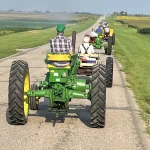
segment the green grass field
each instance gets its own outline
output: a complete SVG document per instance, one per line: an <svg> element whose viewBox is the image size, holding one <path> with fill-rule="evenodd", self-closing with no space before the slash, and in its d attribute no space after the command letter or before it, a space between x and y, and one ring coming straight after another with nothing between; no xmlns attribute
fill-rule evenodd
<svg viewBox="0 0 150 150"><path fill-rule="evenodd" d="M136 26L138 28L145 28L150 27L150 19L148 20L124 20L126 24L127 23L130 25Z"/></svg>
<svg viewBox="0 0 150 150"><path fill-rule="evenodd" d="M35 19L1 19L0 17L0 32L1 30L0 35L4 35L2 34L1 33L4 33L1 31L10 31L19 32L33 30L38 30L54 27L58 24L61 23L65 24L78 23L78 21L76 20L45 20L37 19L39 20Z"/></svg>
<svg viewBox="0 0 150 150"><path fill-rule="evenodd" d="M0 36L3 36L19 32L34 30L40 30L49 28L54 27L58 24L71 24L81 22L86 20L97 16L98 15L90 14L83 14L65 13L19 13L15 12L13 13L5 12L0 12Z"/></svg>
<svg viewBox="0 0 150 150"><path fill-rule="evenodd" d="M12 34L18 32L28 31L33 30L40 30L49 28L54 27L58 24L62 23L65 24L69 24L76 23L87 20L88 18L92 18L96 16L89 14L76 14L58 13L4 13L0 12L0 36L2 36Z"/></svg>
<svg viewBox="0 0 150 150"><path fill-rule="evenodd" d="M125 19L121 19L121 21L122 21L126 24L134 26L137 28L150 28L150 17L148 21L148 19L146 20L141 20L143 19L139 20L141 19L137 20Z"/></svg>
<svg viewBox="0 0 150 150"><path fill-rule="evenodd" d="M116 35L116 44L114 48L115 50L115 55L121 63L123 66L123 72L124 70L127 76L127 80L133 90L136 97L137 101L142 109L143 110L142 117L146 120L144 121L149 122L150 116L149 118L150 110L150 36L148 35L144 36L146 35L138 34L135 28L126 28L128 27L121 25L123 24L118 24L114 21L108 19L108 21L111 27L114 28ZM149 134L150 132L150 128L148 128Z"/></svg>
<svg viewBox="0 0 150 150"><path fill-rule="evenodd" d="M136 28L138 33L145 34L150 34L150 17L145 17L129 16L118 16L114 17L114 20L118 21L116 22L120 22L125 25L126 25L131 28Z"/></svg>
<svg viewBox="0 0 150 150"><path fill-rule="evenodd" d="M55 28L48 28L50 29L39 30L24 32L15 33L10 35L2 36L0 38L0 58L2 58L16 53L16 49L29 48L30 48L42 45L43 44L49 43L50 38L54 37L56 35L56 31ZM82 22L80 22L74 25L68 26L67 25L65 34L66 36L70 36L71 35L73 30L80 32L88 28L97 21L98 17L92 17Z"/></svg>

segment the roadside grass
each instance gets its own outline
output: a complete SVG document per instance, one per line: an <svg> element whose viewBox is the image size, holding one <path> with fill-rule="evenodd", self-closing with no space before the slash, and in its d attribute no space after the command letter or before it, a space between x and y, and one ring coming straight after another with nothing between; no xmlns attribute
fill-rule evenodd
<svg viewBox="0 0 150 150"><path fill-rule="evenodd" d="M137 101L142 111L141 116L145 121L147 125L147 131L150 135L150 36L148 35L144 36L146 35L138 34L135 28L127 28L126 26L122 25L116 26L115 24L116 22L110 19L107 19L107 20L112 28L114 28L116 35L116 44L114 48L115 50L115 55L120 62L123 66L123 71L126 73L127 77L127 81L130 85L135 95Z"/></svg>
<svg viewBox="0 0 150 150"><path fill-rule="evenodd" d="M125 23L126 24L132 25L137 27L142 28L150 27L150 17L144 17L130 16L118 16L114 17L114 20L119 21L121 21Z"/></svg>
<svg viewBox="0 0 150 150"><path fill-rule="evenodd" d="M56 32L55 28L48 28L50 29L39 30L35 32L22 32L13 34L0 37L0 58L6 57L13 54L17 53L16 49L31 48L42 45L48 43L49 43L50 38L54 38L52 37L56 36ZM88 20L81 22L80 22L75 25L66 26L65 36L69 36L71 35L73 30L74 30L78 33L88 28L94 24L98 19L98 17L92 17L94 18L89 18Z"/></svg>
<svg viewBox="0 0 150 150"><path fill-rule="evenodd" d="M137 33L146 34L150 34L150 17L145 17L129 16L116 16L112 18L114 19L114 20L123 24L129 25L127 26L130 28L135 28L137 29Z"/></svg>

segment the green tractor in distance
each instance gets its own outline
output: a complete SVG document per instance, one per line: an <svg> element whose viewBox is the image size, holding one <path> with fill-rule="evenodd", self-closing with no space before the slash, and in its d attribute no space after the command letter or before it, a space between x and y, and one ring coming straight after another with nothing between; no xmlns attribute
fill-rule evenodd
<svg viewBox="0 0 150 150"><path fill-rule="evenodd" d="M91 39L90 43L97 49L102 49L104 46L105 54L110 55L112 54L112 39L110 36L107 41L103 40L103 35L102 34L98 34L98 37L91 37Z"/></svg>
<svg viewBox="0 0 150 150"><path fill-rule="evenodd" d="M78 54L74 54L74 56L70 56L69 54L63 54L47 53L46 57L45 62L47 66L48 70L44 81L41 81L37 84L35 83L30 86L30 75L29 70L28 63L22 60L19 60L12 62L9 80L8 101L8 109L9 123L13 125L22 125L26 124L28 119L29 109L34 110L39 110L39 102L40 98L44 97L49 99L50 106L49 111L57 113L66 112L69 110L69 103L73 98L80 99L87 99L91 101L91 106L90 115L91 113L90 122L90 126L94 128L105 128L105 121L106 99L106 71L104 66L100 64L93 66L92 79L91 83L87 84L85 79L79 79L77 76L77 71L80 65L80 61L78 58ZM73 40L73 45L75 50L76 31L72 33Z"/></svg>
<svg viewBox="0 0 150 150"><path fill-rule="evenodd" d="M102 37L100 33L98 36L99 37L91 37L91 42L90 43L97 49L101 49L103 47L107 46L107 43L102 41Z"/></svg>

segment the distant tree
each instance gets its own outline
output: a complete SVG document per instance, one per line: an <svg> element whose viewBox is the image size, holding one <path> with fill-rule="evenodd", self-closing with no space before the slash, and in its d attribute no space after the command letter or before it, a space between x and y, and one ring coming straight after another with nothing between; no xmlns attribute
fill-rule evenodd
<svg viewBox="0 0 150 150"><path fill-rule="evenodd" d="M50 13L50 11L48 10L44 13Z"/></svg>
<svg viewBox="0 0 150 150"><path fill-rule="evenodd" d="M34 10L34 13L43 13L40 11Z"/></svg>
<svg viewBox="0 0 150 150"><path fill-rule="evenodd" d="M119 15L119 13L117 12L113 12L114 17L115 16Z"/></svg>
<svg viewBox="0 0 150 150"><path fill-rule="evenodd" d="M8 12L16 12L12 9L9 9Z"/></svg>
<svg viewBox="0 0 150 150"><path fill-rule="evenodd" d="M118 14L118 15L123 16L127 16L128 14L128 13L124 11L120 11Z"/></svg>

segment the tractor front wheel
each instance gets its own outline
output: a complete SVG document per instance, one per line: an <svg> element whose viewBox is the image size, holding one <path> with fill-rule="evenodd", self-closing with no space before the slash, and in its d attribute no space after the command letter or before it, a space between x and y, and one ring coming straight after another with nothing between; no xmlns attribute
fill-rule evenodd
<svg viewBox="0 0 150 150"><path fill-rule="evenodd" d="M112 57L108 57L106 60L106 86L108 87L112 87L113 81L113 58Z"/></svg>
<svg viewBox="0 0 150 150"><path fill-rule="evenodd" d="M91 119L90 124L92 128L104 128L105 126L105 118L106 102L106 78L105 73L106 71L104 66L100 64L101 65L96 65L98 66L94 68L92 74L92 79L91 96Z"/></svg>
<svg viewBox="0 0 150 150"><path fill-rule="evenodd" d="M8 113L9 123L13 125L23 125L27 123L29 110L29 99L27 95L26 94L27 92L30 88L30 83L29 70L27 62L20 60L16 61L14 61L11 66L9 81L8 98Z"/></svg>
<svg viewBox="0 0 150 150"><path fill-rule="evenodd" d="M39 98L37 97L30 97L29 102L29 106L30 110L38 110L39 106ZM35 83L31 85L31 90L38 90L38 87Z"/></svg>

